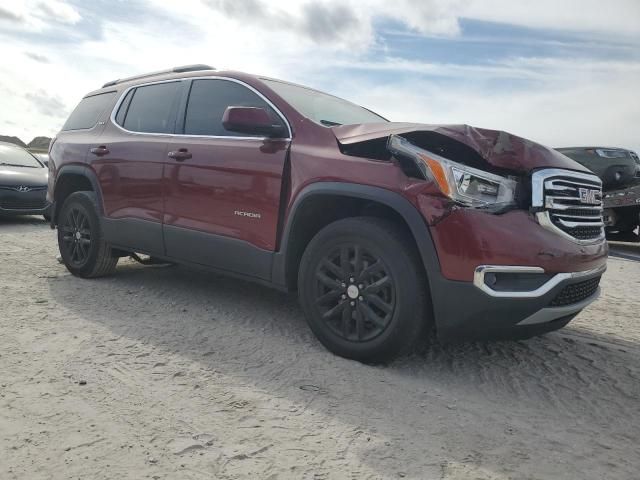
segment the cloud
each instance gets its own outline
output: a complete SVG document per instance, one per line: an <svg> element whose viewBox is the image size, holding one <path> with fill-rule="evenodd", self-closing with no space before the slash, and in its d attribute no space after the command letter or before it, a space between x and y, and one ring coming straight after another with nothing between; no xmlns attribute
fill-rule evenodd
<svg viewBox="0 0 640 480"><path fill-rule="evenodd" d="M57 132L68 113L84 94L108 80L189 63L208 63L219 68L253 72L306 84L361 103L392 119L436 123L461 122L502 129L552 145L596 142L638 148L640 141L634 128L640 123L640 105L634 101L640 78L640 56L636 0L611 0L604 16L601 5L593 0L559 2L548 0L526 4L505 0L397 0L393 3L383 0L158 0L102 1L23 0L0 8L0 41L3 46L3 63L0 67L0 95L3 100L3 115L16 124L4 126L5 132L26 137ZM469 35L468 19L479 21L483 28ZM495 22L502 23L508 35L495 36ZM390 38L389 29L401 34Z"/></svg>
<svg viewBox="0 0 640 480"><path fill-rule="evenodd" d="M367 45L370 41L370 30L368 26L360 21L352 7L348 5L329 1L321 2L302 2L292 8L281 8L291 6L284 3L274 6L260 0L205 0L205 4L243 25L251 24L262 28L267 31L275 29L297 35L317 43L326 42L339 42L360 35Z"/></svg>
<svg viewBox="0 0 640 480"><path fill-rule="evenodd" d="M14 11L2 6L0 6L0 20L8 20L14 22L21 22L23 21L23 17L19 13L15 12Z"/></svg>
<svg viewBox="0 0 640 480"><path fill-rule="evenodd" d="M56 96L52 96L42 89L35 92L27 92L24 96L35 108L39 112L44 115L57 118L62 118L66 117L67 113L65 104Z"/></svg>
<svg viewBox="0 0 640 480"><path fill-rule="evenodd" d="M39 8L44 15L40 17L47 17L54 21L66 24L74 25L80 21L81 17L77 10L75 8L61 0L42 0L37 3L36 8Z"/></svg>
<svg viewBox="0 0 640 480"><path fill-rule="evenodd" d="M245 20L254 18L260 21L270 16L265 4L260 0L208 0L204 2L214 8L218 8L227 16L233 18L239 18Z"/></svg>
<svg viewBox="0 0 640 480"><path fill-rule="evenodd" d="M40 63L50 63L50 61L46 56L42 55L32 52L25 52L25 55L33 60L34 60Z"/></svg>
<svg viewBox="0 0 640 480"><path fill-rule="evenodd" d="M535 3L509 0L468 0L463 4L459 14L463 17L481 20L535 28L555 29L563 32L569 31L578 32L597 32L615 35L631 35L636 37L636 43L640 40L637 36L640 32L640 2L636 0L608 0L604 2L600 0L536 0Z"/></svg>
<svg viewBox="0 0 640 480"><path fill-rule="evenodd" d="M463 123L511 132L554 147L595 144L630 148L640 151L640 139L637 128L640 123L640 105L632 100L640 82L640 62L627 65L622 62L585 62L575 59L562 62L538 58L528 60L520 58L504 61L503 68L515 63L529 81L529 71L538 72L524 88L496 88L494 71L477 71L473 74L454 73L455 81L441 81L437 78L400 75L395 79L378 84L353 82L343 86L345 95L394 121L410 121L430 123Z"/></svg>
<svg viewBox="0 0 640 480"><path fill-rule="evenodd" d="M10 21L14 24L13 28L18 28L23 29L27 27L29 32L41 32L55 27L61 25L76 25L82 18L77 9L68 3L62 0L23 0L19 2L13 2L6 6L0 6L0 20L4 19Z"/></svg>
<svg viewBox="0 0 640 480"><path fill-rule="evenodd" d="M303 32L307 32L314 41L319 42L330 41L337 37L342 37L343 33L353 29L358 28L359 24L356 14L353 10L344 5L337 5L333 7L322 3L311 3L304 5L303 10L303 15L302 20L298 28Z"/></svg>
<svg viewBox="0 0 640 480"><path fill-rule="evenodd" d="M235 22L241 28L248 25L264 29L267 34L273 34L274 30L291 34L303 39L335 49L346 49L362 51L375 44L374 26L377 21L398 21L420 34L452 36L460 33L459 17L457 13L458 7L465 0L425 0L418 2L407 0L398 0L392 4L384 0L283 0L279 2L268 2L264 0L203 0L204 4ZM172 8L171 5L165 3L165 8Z"/></svg>

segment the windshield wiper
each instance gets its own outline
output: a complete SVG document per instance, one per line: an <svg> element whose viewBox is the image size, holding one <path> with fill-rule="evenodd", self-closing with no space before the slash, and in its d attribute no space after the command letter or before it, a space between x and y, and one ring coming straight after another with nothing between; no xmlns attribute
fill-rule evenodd
<svg viewBox="0 0 640 480"><path fill-rule="evenodd" d="M334 126L338 126L343 125L340 123L327 120L320 120L320 122L322 125L331 127Z"/></svg>
<svg viewBox="0 0 640 480"><path fill-rule="evenodd" d="M0 166L11 166L18 167L35 168L39 168L37 167L26 165L14 164L2 162L0 162Z"/></svg>

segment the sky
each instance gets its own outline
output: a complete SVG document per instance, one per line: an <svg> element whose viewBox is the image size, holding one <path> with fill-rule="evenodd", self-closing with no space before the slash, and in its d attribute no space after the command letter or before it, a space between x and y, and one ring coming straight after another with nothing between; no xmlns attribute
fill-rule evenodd
<svg viewBox="0 0 640 480"><path fill-rule="evenodd" d="M0 0L0 134L19 136L27 142L36 135L54 136L81 97L109 80L186 64L205 63L222 70L232 69L284 79L311 86L366 106L391 120L437 124L458 123L507 131L553 147L587 145L619 146L640 151L640 0L340 0Z"/></svg>

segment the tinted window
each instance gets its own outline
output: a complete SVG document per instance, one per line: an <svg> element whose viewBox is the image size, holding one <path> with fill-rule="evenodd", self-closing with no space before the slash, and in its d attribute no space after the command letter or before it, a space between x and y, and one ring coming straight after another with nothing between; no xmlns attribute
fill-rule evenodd
<svg viewBox="0 0 640 480"><path fill-rule="evenodd" d="M223 80L195 80L192 84L185 119L184 133L194 135L229 136L248 136L244 133L232 132L225 129L222 124L222 118L227 106L242 106L263 108L270 113L275 124L282 122L270 106L258 95L244 86L234 82Z"/></svg>
<svg viewBox="0 0 640 480"><path fill-rule="evenodd" d="M111 102L116 93L115 91L83 98L71 114L62 129L63 131L70 130L85 129L92 128L97 122L100 116Z"/></svg>
<svg viewBox="0 0 640 480"><path fill-rule="evenodd" d="M22 148L17 146L2 144L0 144L0 165L26 167L42 168L42 165L28 152Z"/></svg>
<svg viewBox="0 0 640 480"><path fill-rule="evenodd" d="M175 96L179 86L179 82L170 82L151 85L136 88L127 110L123 125L128 130L137 132L158 133L172 133L174 128L174 121L172 113Z"/></svg>
<svg viewBox="0 0 640 480"><path fill-rule="evenodd" d="M362 107L337 97L304 87L275 80L263 79L274 91L306 117L320 124L328 127L338 125L388 122L384 118Z"/></svg>

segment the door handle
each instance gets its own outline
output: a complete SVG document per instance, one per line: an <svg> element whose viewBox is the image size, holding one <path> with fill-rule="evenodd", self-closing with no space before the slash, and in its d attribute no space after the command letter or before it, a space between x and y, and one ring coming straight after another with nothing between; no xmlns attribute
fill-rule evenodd
<svg viewBox="0 0 640 480"><path fill-rule="evenodd" d="M89 149L91 153L97 156L102 156L110 153L109 149L106 146L103 145Z"/></svg>
<svg viewBox="0 0 640 480"><path fill-rule="evenodd" d="M179 150L175 151L171 151L168 153L168 157L176 160L177 161L183 161L192 158L192 154L185 148L180 148Z"/></svg>

